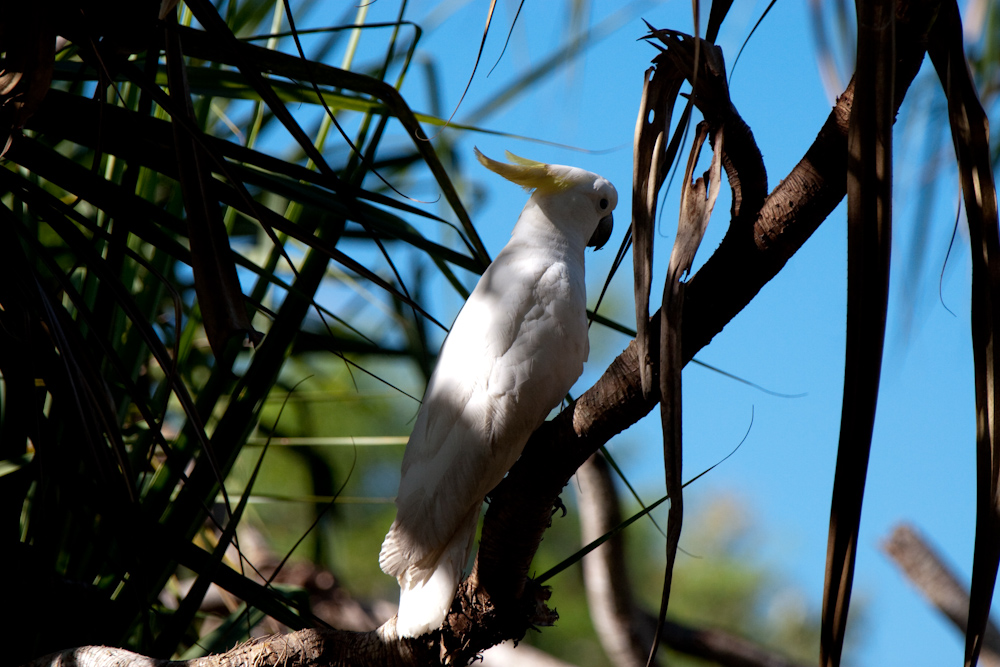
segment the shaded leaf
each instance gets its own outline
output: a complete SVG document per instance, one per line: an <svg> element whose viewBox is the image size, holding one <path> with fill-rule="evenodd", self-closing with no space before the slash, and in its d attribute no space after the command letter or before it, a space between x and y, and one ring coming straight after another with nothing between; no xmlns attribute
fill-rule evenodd
<svg viewBox="0 0 1000 667"><path fill-rule="evenodd" d="M178 163L177 171L185 204L192 265L201 313L210 344L216 356L222 356L224 348L236 337L240 341L247 335L254 344L260 343L260 334L254 330L248 317L221 211L211 193L213 180L205 149L177 123L173 123L174 141ZM168 24L164 32L171 96L178 101L177 107L185 111L194 126L194 112L187 83L186 68L179 38L175 30Z"/></svg>
<svg viewBox="0 0 1000 667"><path fill-rule="evenodd" d="M954 1L947 1L932 31L928 50L947 98L950 123L966 210L970 239L972 270L971 325L975 375L977 451L976 531L968 625L966 635L965 666L975 665L981 652L1000 561L1000 418L1000 398L996 385L1000 378L1000 356L996 348L996 337L1000 332L1000 235L998 231L997 198L990 153L988 119L980 102L965 58L960 14Z"/></svg>
<svg viewBox="0 0 1000 667"><path fill-rule="evenodd" d="M821 666L836 667L840 662L849 607L864 489L876 410L887 310L891 240L892 154L892 125L894 117L895 55L895 0L858 0L858 62L848 136L847 194L848 198L848 289L847 336L842 417L832 500L821 633Z"/></svg>
<svg viewBox="0 0 1000 667"><path fill-rule="evenodd" d="M669 129L673 108L684 78L671 63L661 63L645 72L643 90L634 138L632 209L632 227L635 303L638 346L643 392L648 399L653 393L653 363L650 350L649 319L649 300L651 287L653 247L657 202L668 164L672 162L673 156L666 153L665 138Z"/></svg>
<svg viewBox="0 0 1000 667"><path fill-rule="evenodd" d="M668 513L665 574L656 633L650 653L649 664L654 660L665 619L672 585L672 576L683 519L682 438L682 388L681 373L684 365L682 347L683 332L684 278L689 272L713 210L720 189L721 167L723 148L723 130L717 130L713 139L713 156L709 171L696 180L692 178L702 147L709 135L709 124L703 121L698 126L684 177L677 232L668 267L662 300L659 360L660 415L663 435L664 466L667 494L671 500Z"/></svg>

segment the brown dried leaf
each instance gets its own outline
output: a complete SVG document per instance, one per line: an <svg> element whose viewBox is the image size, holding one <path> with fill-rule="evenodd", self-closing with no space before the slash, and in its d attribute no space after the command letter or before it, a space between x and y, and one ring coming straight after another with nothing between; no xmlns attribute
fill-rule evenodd
<svg viewBox="0 0 1000 667"><path fill-rule="evenodd" d="M672 111L684 78L670 63L661 63L645 72L643 91L636 127L634 145L632 209L632 223L635 305L641 378L644 396L649 397L654 390L649 325L649 299L651 290L653 245L657 198L672 157L665 149L665 140L671 121Z"/></svg>
<svg viewBox="0 0 1000 667"><path fill-rule="evenodd" d="M650 664L654 658L665 619L672 582L672 574L683 521L682 436L682 396L681 373L684 364L682 350L682 317L684 298L684 284L680 279L690 271L694 256L702 239L716 201L720 187L723 140L722 129L716 132L713 143L713 158L709 171L695 181L691 180L701 149L709 134L708 123L702 122L698 126L695 140L688 161L681 198L678 228L665 282L661 315L660 360L659 386L666 486L670 502L668 515L665 574L656 634L649 658Z"/></svg>
<svg viewBox="0 0 1000 667"><path fill-rule="evenodd" d="M854 98L848 134L848 296L847 335L842 416L831 511L821 630L821 666L834 667L840 664L851 592L861 511L876 410L887 310L891 239L892 151L892 127L894 115L895 48L895 0L862 0L858 2L858 48Z"/></svg>
<svg viewBox="0 0 1000 667"><path fill-rule="evenodd" d="M1000 244L996 190L990 157L988 119L981 104L965 58L960 14L954 0L945 3L931 33L928 50L947 97L950 122L966 209L972 258L971 324L975 374L977 429L977 514L968 628L966 634L965 666L975 665L981 652L1000 561L1000 435L1000 398L996 386L1000 373L1000 357L995 348L995 337L1000 331Z"/></svg>

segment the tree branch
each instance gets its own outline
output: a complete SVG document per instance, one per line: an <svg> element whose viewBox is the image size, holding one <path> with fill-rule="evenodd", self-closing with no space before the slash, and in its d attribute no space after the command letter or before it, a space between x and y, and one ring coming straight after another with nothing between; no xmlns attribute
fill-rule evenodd
<svg viewBox="0 0 1000 667"><path fill-rule="evenodd" d="M882 551L892 559L908 579L934 607L947 618L965 635L967 629L969 614L969 597L968 588L962 585L956 576L927 542L909 524L900 524L895 527L890 535L881 545ZM986 627L980 663L986 667L1000 667L1000 630L990 621Z"/></svg>
<svg viewBox="0 0 1000 667"><path fill-rule="evenodd" d="M589 609L595 629L608 656L617 667L638 667L646 664L648 649L653 640L657 618L637 607L631 594L632 588L625 566L623 533L619 533L584 557L582 562ZM662 641L672 649L727 667L799 667L795 663L756 643L720 630L694 628L667 620L662 629ZM606 460L598 453L590 457L577 471L578 493L582 540L586 544L602 536L621 523L619 504Z"/></svg>
<svg viewBox="0 0 1000 667"><path fill-rule="evenodd" d="M575 470L607 440L637 422L656 405L657 396L643 398L634 340L595 384L572 405L535 432L517 464L493 493L475 569L469 580L480 597L495 593L497 606L507 609L507 602L516 600L526 584L529 565L550 519L553 503ZM686 363L720 331L786 263L845 196L847 131L854 83L841 95L818 136L801 161L766 199L751 229L732 226L716 252L688 284L684 313L685 333L683 357ZM897 7L897 88L895 99L898 106L921 65L926 48L927 36L939 3L925 0L903 1ZM656 340L660 317L658 312L650 318L651 337Z"/></svg>
<svg viewBox="0 0 1000 667"><path fill-rule="evenodd" d="M582 561L583 577L591 620L605 653L616 667L641 667L645 665L655 626L649 626L649 634L640 632L642 625L639 611L632 594L632 587L626 567L623 534L619 533L585 556ZM600 453L594 453L576 472L579 489L577 495L580 518L582 543L586 545L601 537L622 522L618 498L610 475L608 463Z"/></svg>
<svg viewBox="0 0 1000 667"><path fill-rule="evenodd" d="M348 664L415 665L438 661L464 664L484 649L508 638L520 639L529 626L552 623L556 615L545 608L546 590L529 581L529 566L550 520L554 501L577 468L602 445L646 415L656 404L658 396L643 399L634 340L596 383L572 405L535 432L517 464L492 494L474 570L462 585L442 632L411 640L396 639L393 620L377 631L366 633L307 630L262 642L287 665L296 665L293 644L315 664ZM853 83L840 97L823 128L801 161L765 200L752 226L733 225L712 257L688 283L684 310L685 332L683 358L686 363L728 323L785 264L845 196L847 125L853 93ZM923 60L927 35L939 3L932 0L900 0L897 9L897 106L901 101ZM656 312L650 321L651 337L657 340L660 315ZM56 664L51 657L33 661L32 666ZM86 665L77 656L75 665Z"/></svg>

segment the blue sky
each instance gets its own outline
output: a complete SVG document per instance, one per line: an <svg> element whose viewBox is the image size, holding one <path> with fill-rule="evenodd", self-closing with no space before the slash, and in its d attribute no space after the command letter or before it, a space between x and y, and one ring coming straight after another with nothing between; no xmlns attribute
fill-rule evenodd
<svg viewBox="0 0 1000 667"><path fill-rule="evenodd" d="M854 664L960 665L963 638L920 598L877 548L898 521L912 521L968 582L974 534L974 394L968 320L970 272L966 239L961 229L947 265L944 260L952 230L956 198L954 166L946 167L929 227L926 261L916 279L907 269L912 257L915 200L924 183L916 149L897 154L893 275L886 351L855 579L855 597L867 603L867 626ZM761 560L800 586L815 608L821 601L831 491L840 417L846 305L846 219L842 204L773 281L697 358L776 391L807 395L793 399L770 396L693 365L684 374L685 471L690 477L720 460L743 438L753 413L753 426L741 451L687 491L691 506L724 492L744 499L763 533ZM612 20L622 25L569 67L553 72L529 93L482 123L486 128L595 151L583 152L476 133L454 134L470 163L473 145L499 159L505 149L540 161L577 165L602 174L617 186L620 196L615 235L605 251L588 256L588 281L592 298L600 288L629 219L633 135L643 73L656 51L635 39L645 32L640 16L656 26L691 31L690 2L632 3ZM779 2L744 51L731 84L732 99L754 133L765 160L771 189L799 161L832 107L821 83L806 2ZM455 121L566 42L564 2L526 2L506 53L490 77L517 2L500 2L483 60ZM415 1L405 16L423 25L428 17L447 17L421 41L420 53L436 63L448 112L458 102L479 46L487 3ZM610 447L649 500L663 493L658 417L654 414L613 441ZM489 197L474 219L492 255L502 247L525 199L521 191L483 171L476 178ZM736 1L719 39L728 66L768 2ZM585 391L629 341L619 334L595 331L590 363L575 392ZM661 286L676 223L677 199L671 195L663 207L655 258L654 302ZM729 195L725 186L695 266L706 260L721 238L728 223ZM616 278L612 313L632 326L630 260ZM420 112L425 82L413 74L402 91ZM591 25L599 25L624 3L593 1ZM371 5L368 21L392 20L399 5L385 2ZM903 111L924 115L932 103L911 94ZM460 303L442 300L440 319L449 322ZM924 132L919 127L914 135L897 134L897 150ZM938 276L944 266L942 301L959 316L950 314L938 298Z"/></svg>

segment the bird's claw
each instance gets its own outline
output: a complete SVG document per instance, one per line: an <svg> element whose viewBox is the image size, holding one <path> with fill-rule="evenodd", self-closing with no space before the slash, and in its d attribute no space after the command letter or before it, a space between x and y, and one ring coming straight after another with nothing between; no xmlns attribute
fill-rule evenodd
<svg viewBox="0 0 1000 667"><path fill-rule="evenodd" d="M553 510L562 510L561 519L567 515L567 509L565 505L561 499L558 495L553 502Z"/></svg>

